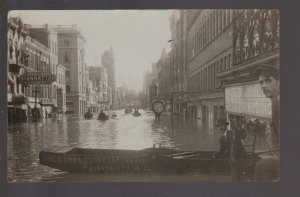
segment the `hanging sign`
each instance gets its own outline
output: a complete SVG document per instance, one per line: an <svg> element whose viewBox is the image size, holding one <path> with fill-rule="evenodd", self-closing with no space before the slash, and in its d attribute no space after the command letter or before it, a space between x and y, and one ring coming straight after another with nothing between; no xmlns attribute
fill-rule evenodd
<svg viewBox="0 0 300 197"><path fill-rule="evenodd" d="M56 76L54 74L43 72L28 72L23 75L20 76L21 80L25 83L32 84L38 83L45 84L45 83L47 84L54 83L52 82L56 81Z"/></svg>

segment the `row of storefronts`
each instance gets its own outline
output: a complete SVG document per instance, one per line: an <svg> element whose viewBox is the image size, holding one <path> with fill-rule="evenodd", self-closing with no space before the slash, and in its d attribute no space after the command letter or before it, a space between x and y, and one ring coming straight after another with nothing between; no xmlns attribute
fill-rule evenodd
<svg viewBox="0 0 300 197"><path fill-rule="evenodd" d="M20 17L12 17L8 19L8 52L7 56L8 64L8 122L22 122L34 119L47 118L49 114L56 112L64 113L66 109L65 100L65 84L64 80L65 76L65 67L58 64L52 64L53 58L51 55L50 49L30 36L29 26L24 24Z"/></svg>
<svg viewBox="0 0 300 197"><path fill-rule="evenodd" d="M8 122L23 122L33 119L46 118L53 113L62 114L83 114L89 110L93 112L98 112L102 109L109 109L112 105L112 90L108 85L109 78L107 68L98 66L94 69L88 69L85 62L85 40L76 26L50 26L49 25L37 26L25 25L20 17L10 17L8 20L8 31L7 38L8 50L7 54L8 66ZM95 69L99 70L99 76L93 77ZM92 73L90 78L88 73Z"/></svg>

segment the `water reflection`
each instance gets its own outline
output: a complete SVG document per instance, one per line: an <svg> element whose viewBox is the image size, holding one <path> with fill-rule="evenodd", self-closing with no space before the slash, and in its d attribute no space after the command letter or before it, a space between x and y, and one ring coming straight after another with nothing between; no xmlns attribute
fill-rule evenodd
<svg viewBox="0 0 300 197"><path fill-rule="evenodd" d="M55 181L55 177L65 173L43 166L39 164L38 155L39 151L48 148L55 146L67 146L91 148L131 149L139 149L151 147L155 144L162 144L162 146L185 150L218 150L218 145L219 131L209 131L195 120L189 120L178 116L174 116L174 126L172 127L170 114L165 114L161 116L159 123L156 123L153 114L140 110L141 116L135 117L130 114L125 115L123 111L118 111L115 119L110 118L108 121L100 121L96 119L86 120L83 117L74 115L68 115L59 120L46 119L37 123L26 123L9 125L8 134L8 176L10 181L24 182L35 181Z"/></svg>

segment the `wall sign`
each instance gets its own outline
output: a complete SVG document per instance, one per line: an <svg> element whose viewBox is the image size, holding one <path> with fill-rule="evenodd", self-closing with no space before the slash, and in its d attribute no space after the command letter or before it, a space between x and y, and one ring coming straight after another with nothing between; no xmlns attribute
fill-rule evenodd
<svg viewBox="0 0 300 197"><path fill-rule="evenodd" d="M35 83L40 83L44 84L47 83L51 83L55 81L56 81L56 76L54 74L42 72L28 72L21 76L21 80L26 83L30 84Z"/></svg>
<svg viewBox="0 0 300 197"><path fill-rule="evenodd" d="M226 87L225 90L225 104L227 112L234 112L244 114L270 118L272 114L271 101L270 99L265 97L263 93L259 84L255 84L251 85L247 85L230 87Z"/></svg>

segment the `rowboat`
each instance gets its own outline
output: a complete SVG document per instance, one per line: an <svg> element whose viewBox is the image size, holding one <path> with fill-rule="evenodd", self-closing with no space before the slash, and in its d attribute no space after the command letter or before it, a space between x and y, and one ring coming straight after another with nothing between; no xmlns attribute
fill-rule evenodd
<svg viewBox="0 0 300 197"><path fill-rule="evenodd" d="M170 173L184 173L195 172L207 174L230 174L230 163L228 158L218 157L215 151L183 151L166 148L150 148L139 150L102 149L93 149L64 147L54 147L53 149L41 151L39 155L40 164L53 168L69 172L97 173L112 172L138 172L149 173L153 172ZM253 154L244 157L241 161L243 174L253 174L254 167L256 163L260 159L257 155Z"/></svg>
<svg viewBox="0 0 300 197"><path fill-rule="evenodd" d="M93 118L93 114L87 113L85 113L84 116L85 119L92 119Z"/></svg>
<svg viewBox="0 0 300 197"><path fill-rule="evenodd" d="M107 115L105 116L99 116L101 117L98 116L97 120L103 120L104 121L109 119L109 116Z"/></svg>
<svg viewBox="0 0 300 197"><path fill-rule="evenodd" d="M125 111L125 114L132 113L132 109L125 109L124 113Z"/></svg>
<svg viewBox="0 0 300 197"><path fill-rule="evenodd" d="M134 116L138 117L139 116L142 114L138 112L134 112L133 115Z"/></svg>

